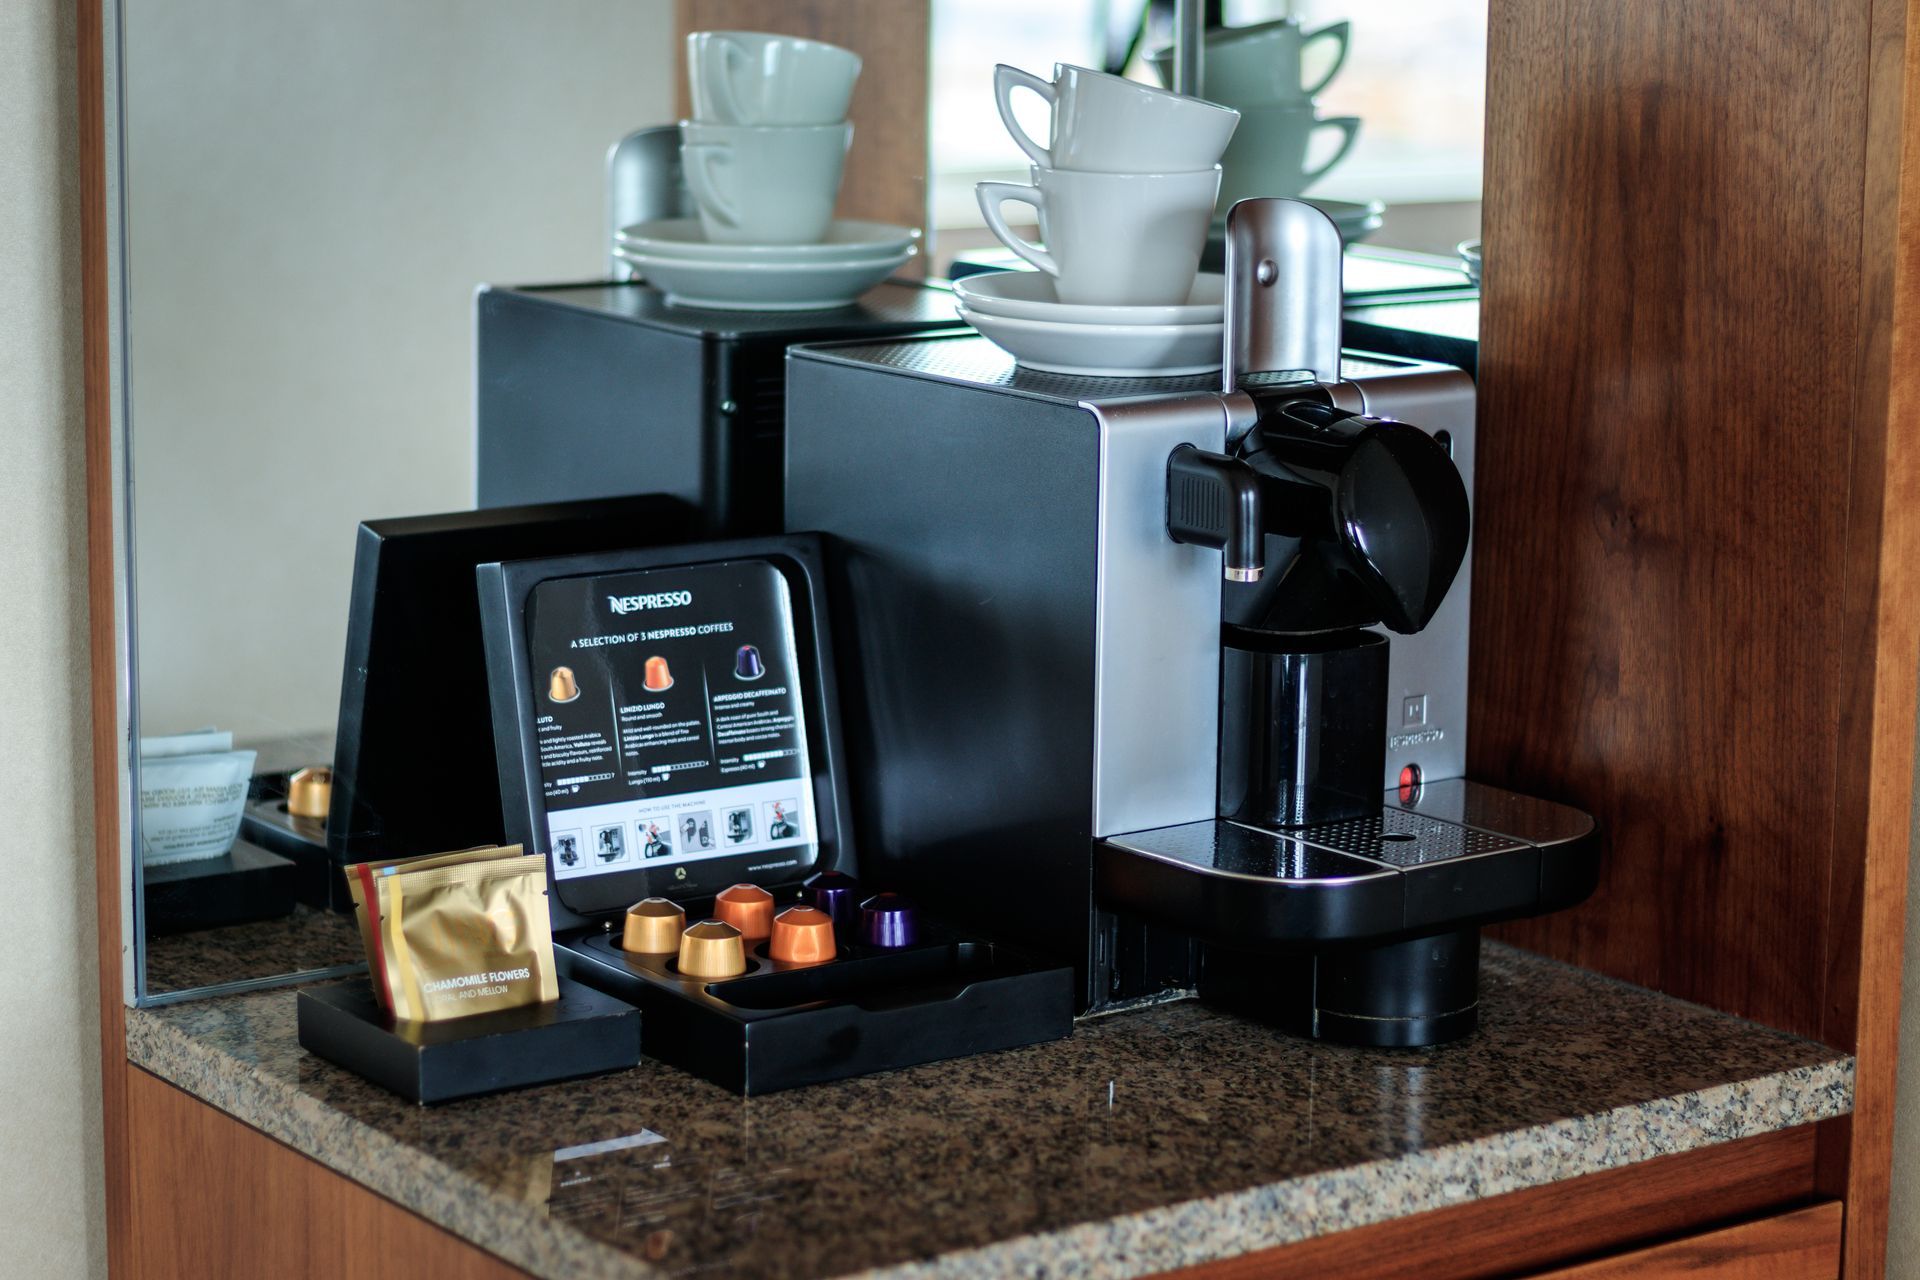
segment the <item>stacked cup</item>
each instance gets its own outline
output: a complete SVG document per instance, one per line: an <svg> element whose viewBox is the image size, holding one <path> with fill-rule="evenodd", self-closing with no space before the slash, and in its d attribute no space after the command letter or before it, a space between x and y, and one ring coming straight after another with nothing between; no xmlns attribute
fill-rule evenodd
<svg viewBox="0 0 1920 1280"><path fill-rule="evenodd" d="M717 307L791 309L844 305L918 251L914 229L833 219L852 131L847 109L862 65L857 53L823 42L779 34L705 30L687 36L687 55L693 118L680 123L682 171L698 212L698 221L666 219L621 229L615 251L675 301Z"/></svg>
<svg viewBox="0 0 1920 1280"><path fill-rule="evenodd" d="M1288 18L1246 27L1217 29L1208 33L1204 47L1203 90L1209 99L1240 110L1242 123L1221 161L1224 172L1219 206L1222 213L1237 200L1254 197L1296 197L1345 158L1355 142L1361 121L1354 116L1320 117L1315 98L1337 74L1347 57L1351 25L1344 20L1306 33L1296 19ZM1309 155L1316 132L1338 130L1341 139L1328 158L1309 167ZM1312 84L1305 83L1307 51L1317 45L1331 46L1330 60ZM1148 57L1163 83L1171 83L1172 50L1164 47Z"/></svg>
<svg viewBox="0 0 1920 1280"><path fill-rule="evenodd" d="M687 44L693 119L681 123L683 168L708 239L715 243L796 244L820 242L831 222L854 126L845 117L862 59L850 51L818 41L763 33L707 31L689 34Z"/></svg>
<svg viewBox="0 0 1920 1280"><path fill-rule="evenodd" d="M1047 284L976 276L957 289L969 322L1030 367L1073 372L1161 372L1220 363L1219 279L1201 280L1197 272L1221 178L1220 161L1240 116L1231 109L1082 67L1056 64L1051 80L1002 64L993 77L999 114L1015 141L1033 162L1030 184L982 182L976 188L986 224L1009 249L1044 273ZM1043 146L1023 129L1013 113L1012 94L1026 88L1046 102L1050 113L1049 143ZM1028 242L1009 227L1002 207L1013 201L1035 209L1042 243ZM1102 357L1103 329L1130 328Z"/></svg>

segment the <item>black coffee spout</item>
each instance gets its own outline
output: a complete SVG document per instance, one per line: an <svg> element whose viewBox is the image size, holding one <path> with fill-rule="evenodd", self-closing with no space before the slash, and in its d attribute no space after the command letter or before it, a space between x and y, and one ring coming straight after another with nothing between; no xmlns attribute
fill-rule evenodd
<svg viewBox="0 0 1920 1280"><path fill-rule="evenodd" d="M1258 420L1235 447L1235 457L1259 478L1257 509L1274 548L1276 568L1257 589L1262 607L1243 619L1273 631L1314 632L1379 624L1404 635L1421 631L1436 613L1465 558L1471 526L1467 489L1445 448L1410 424L1350 413L1318 400L1296 398L1262 403Z"/></svg>

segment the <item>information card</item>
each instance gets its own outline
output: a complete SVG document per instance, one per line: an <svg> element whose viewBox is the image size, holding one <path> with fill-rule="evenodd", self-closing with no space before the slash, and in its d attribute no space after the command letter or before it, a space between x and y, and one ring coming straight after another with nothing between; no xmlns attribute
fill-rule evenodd
<svg viewBox="0 0 1920 1280"><path fill-rule="evenodd" d="M780 872L817 860L810 764L789 593L781 573L763 561L740 562L541 582L530 597L530 648L536 684L536 732L554 875L561 880L725 857L750 857L749 872Z"/></svg>

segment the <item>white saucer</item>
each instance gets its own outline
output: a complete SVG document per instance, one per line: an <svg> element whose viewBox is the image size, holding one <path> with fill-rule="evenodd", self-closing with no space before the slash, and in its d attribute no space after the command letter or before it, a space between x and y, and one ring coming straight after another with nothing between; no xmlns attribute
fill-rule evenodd
<svg viewBox="0 0 1920 1280"><path fill-rule="evenodd" d="M982 335L1011 354L1020 365L1040 371L1110 377L1163 377L1220 372L1223 364L1224 324L1178 325L1110 325L1058 323L976 313L962 305L959 315Z"/></svg>
<svg viewBox="0 0 1920 1280"><path fill-rule="evenodd" d="M913 256L917 249L912 245L888 255L847 262L802 263L762 262L719 262L656 257L619 249L616 254L636 268L644 281L663 291L670 304L721 310L793 311L828 309L849 305Z"/></svg>
<svg viewBox="0 0 1920 1280"><path fill-rule="evenodd" d="M1055 323L1136 326L1217 325L1223 321L1224 276L1206 271L1197 275L1187 303L1170 305L1103 305L1063 303L1057 300L1053 279L1041 272L1019 270L974 274L953 281L953 290L963 304L975 313Z"/></svg>
<svg viewBox="0 0 1920 1280"><path fill-rule="evenodd" d="M921 232L910 227L856 220L838 220L831 224L822 242L798 244L752 244L708 241L698 218L677 218L643 222L620 229L615 240L619 248L654 257L729 262L837 262L869 259L905 251L917 245Z"/></svg>

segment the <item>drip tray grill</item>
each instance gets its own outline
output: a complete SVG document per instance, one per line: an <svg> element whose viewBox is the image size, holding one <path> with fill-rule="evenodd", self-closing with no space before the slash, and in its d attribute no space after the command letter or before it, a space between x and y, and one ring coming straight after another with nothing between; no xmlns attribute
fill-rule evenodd
<svg viewBox="0 0 1920 1280"><path fill-rule="evenodd" d="M1151 919L1197 937L1231 946L1322 945L1420 936L1558 909L1584 899L1597 882L1598 846L1591 818L1567 807L1460 780L1430 785L1412 802L1384 801L1374 814L1280 832L1219 819L1113 836L1096 845L1095 887L1102 906Z"/></svg>

